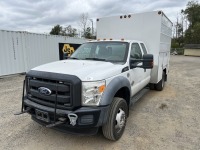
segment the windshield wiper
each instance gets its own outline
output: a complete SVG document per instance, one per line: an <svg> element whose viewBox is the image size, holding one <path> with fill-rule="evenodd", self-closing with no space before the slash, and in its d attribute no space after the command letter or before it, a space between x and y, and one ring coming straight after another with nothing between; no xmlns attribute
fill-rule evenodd
<svg viewBox="0 0 200 150"><path fill-rule="evenodd" d="M106 61L106 59L96 58L84 58L87 60L93 60L102 61Z"/></svg>

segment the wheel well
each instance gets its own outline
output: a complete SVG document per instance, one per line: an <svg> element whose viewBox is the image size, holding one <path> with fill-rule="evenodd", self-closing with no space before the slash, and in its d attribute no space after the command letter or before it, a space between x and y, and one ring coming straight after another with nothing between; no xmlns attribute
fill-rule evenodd
<svg viewBox="0 0 200 150"><path fill-rule="evenodd" d="M166 74L165 75L164 81L167 81L167 75L166 68L162 71Z"/></svg>
<svg viewBox="0 0 200 150"><path fill-rule="evenodd" d="M163 71L165 72L166 75L166 67Z"/></svg>
<svg viewBox="0 0 200 150"><path fill-rule="evenodd" d="M128 107L130 103L130 92L128 87L122 87L122 88L118 90L114 97L118 97L122 98L126 100Z"/></svg>

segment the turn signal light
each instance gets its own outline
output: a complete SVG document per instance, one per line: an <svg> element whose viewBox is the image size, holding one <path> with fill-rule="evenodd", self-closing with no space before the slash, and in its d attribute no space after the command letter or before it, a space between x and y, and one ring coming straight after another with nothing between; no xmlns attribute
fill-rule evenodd
<svg viewBox="0 0 200 150"><path fill-rule="evenodd" d="M105 85L101 85L98 89L98 90L101 94L105 89Z"/></svg>

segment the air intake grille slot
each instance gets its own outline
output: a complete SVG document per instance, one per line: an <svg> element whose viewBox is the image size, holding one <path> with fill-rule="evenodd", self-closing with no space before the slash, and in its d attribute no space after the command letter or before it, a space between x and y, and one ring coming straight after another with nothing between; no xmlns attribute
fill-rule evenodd
<svg viewBox="0 0 200 150"><path fill-rule="evenodd" d="M30 77L28 78L27 91L28 92L27 95L28 99L36 103L46 106L54 108L55 107L56 95L56 89L57 91L57 108L60 109L65 109L71 106L72 104L72 87L71 83L66 83L66 81L62 81L45 79L41 78ZM49 89L50 91L51 89L51 94L49 95L41 94L38 89L41 87L44 87Z"/></svg>

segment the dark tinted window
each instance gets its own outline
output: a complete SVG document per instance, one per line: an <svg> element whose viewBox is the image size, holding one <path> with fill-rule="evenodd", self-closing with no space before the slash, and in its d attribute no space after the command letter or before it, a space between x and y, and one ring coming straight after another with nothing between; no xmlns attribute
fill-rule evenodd
<svg viewBox="0 0 200 150"><path fill-rule="evenodd" d="M142 43L140 43L141 46L143 50L144 54L147 54L147 51L145 45Z"/></svg>

